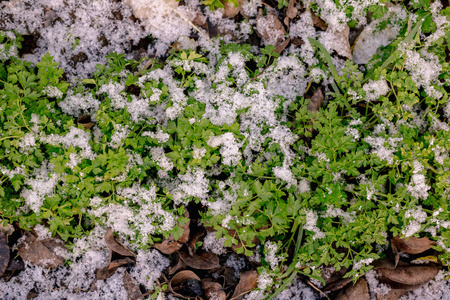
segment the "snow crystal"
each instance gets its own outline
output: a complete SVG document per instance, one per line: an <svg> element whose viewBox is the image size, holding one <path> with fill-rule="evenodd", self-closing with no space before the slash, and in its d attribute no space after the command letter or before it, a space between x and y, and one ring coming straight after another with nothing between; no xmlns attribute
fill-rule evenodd
<svg viewBox="0 0 450 300"><path fill-rule="evenodd" d="M218 255L226 254L226 250L224 246L225 239L226 238L222 237L218 239L215 234L215 232L208 232L203 241L202 247L203 247L205 251L214 253Z"/></svg>
<svg viewBox="0 0 450 300"><path fill-rule="evenodd" d="M281 257L276 255L278 248L277 244L274 243L270 241L266 241L265 245L264 246L264 252L265 256L264 257L265 261L269 264L272 270L275 270L278 266L282 259Z"/></svg>
<svg viewBox="0 0 450 300"><path fill-rule="evenodd" d="M306 222L303 228L310 231L314 233L313 239L318 239L323 238L325 237L325 233L320 230L317 226L318 217L316 213L310 210L306 210Z"/></svg>
<svg viewBox="0 0 450 300"><path fill-rule="evenodd" d="M423 167L419 162L415 161L413 162L414 167L413 174L411 179L411 183L407 185L407 189L409 193L410 192L413 197L420 199L427 199L428 197L428 192L431 188L430 186L426 185L425 178L426 177L422 174L418 174L423 171Z"/></svg>
<svg viewBox="0 0 450 300"><path fill-rule="evenodd" d="M277 295L274 298L274 300L290 300L294 299L301 300L309 300L320 299L316 293L312 288L308 286L304 283L302 281L299 277L296 277L291 285L288 286L288 288L282 291Z"/></svg>
<svg viewBox="0 0 450 300"><path fill-rule="evenodd" d="M379 100L377 99L381 96L385 96L389 91L390 90L388 85L385 79L383 78L382 78L374 82L371 78L369 82L363 85L363 89L366 93L366 98L365 98L367 102L372 101Z"/></svg>
<svg viewBox="0 0 450 300"><path fill-rule="evenodd" d="M154 282L160 277L162 272L170 265L169 259L162 255L159 251L155 250L145 251L139 251L137 255L135 268L132 270L131 274L137 281L139 283L143 285L148 289L153 290Z"/></svg>
<svg viewBox="0 0 450 300"><path fill-rule="evenodd" d="M406 237L412 236L413 235L418 232L421 228L421 224L425 222L427 217L427 213L423 211L421 206L417 206L416 209L411 209L406 211L405 214L405 219L412 218L407 226L402 230L402 234Z"/></svg>
<svg viewBox="0 0 450 300"><path fill-rule="evenodd" d="M107 0L90 1L86 0L51 1L46 0L26 0L13 2L3 7L1 12L3 16L4 25L5 29L17 30L21 34L32 34L36 32L40 33L34 53L25 55L24 59L36 64L45 53L49 52L65 71L69 77L87 78L95 70L96 64L106 64L106 54L113 52L121 53L131 50L131 46L137 44L141 38L148 36L149 32L141 28L140 24L131 19L131 10L123 3ZM166 28L169 26L159 26L159 28ZM116 16L119 11L121 18Z"/></svg>
<svg viewBox="0 0 450 300"><path fill-rule="evenodd" d="M51 98L61 99L63 96L63 94L57 87L53 86L49 86L51 85L44 87L42 91L44 94Z"/></svg>
<svg viewBox="0 0 450 300"><path fill-rule="evenodd" d="M77 94L73 95L69 90L67 97L62 101L58 103L59 106L64 113L77 117L82 116L80 115L86 114L93 115L100 107L100 101L93 98L91 93L86 93L85 95L81 94Z"/></svg>
<svg viewBox="0 0 450 300"><path fill-rule="evenodd" d="M222 135L218 136L211 136L207 143L211 147L215 148L221 146L220 152L222 156L223 160L223 164L230 166L236 166L240 161L242 156L240 150L241 144L237 143L233 133L227 132Z"/></svg>

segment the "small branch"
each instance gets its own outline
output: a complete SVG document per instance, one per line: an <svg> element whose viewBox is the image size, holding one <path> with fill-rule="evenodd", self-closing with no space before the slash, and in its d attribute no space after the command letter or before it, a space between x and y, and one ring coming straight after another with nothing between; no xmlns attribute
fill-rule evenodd
<svg viewBox="0 0 450 300"><path fill-rule="evenodd" d="M308 280L307 279L307 284L311 286L314 289L324 296L326 299L330 300L330 299L323 291L318 288Z"/></svg>

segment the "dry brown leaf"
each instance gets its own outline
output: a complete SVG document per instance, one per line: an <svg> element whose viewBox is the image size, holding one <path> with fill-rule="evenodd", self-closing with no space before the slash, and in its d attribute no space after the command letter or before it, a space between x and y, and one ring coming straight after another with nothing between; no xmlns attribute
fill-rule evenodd
<svg viewBox="0 0 450 300"><path fill-rule="evenodd" d="M286 16L284 20L284 24L289 27L289 21L297 16L298 12L297 8L295 7L296 1L294 0L290 0L289 3L286 13Z"/></svg>
<svg viewBox="0 0 450 300"><path fill-rule="evenodd" d="M324 21L314 13L312 11L311 14L312 19L313 23L313 26L317 27L325 31L327 28L328 27Z"/></svg>
<svg viewBox="0 0 450 300"><path fill-rule="evenodd" d="M258 273L254 270L250 270L252 271L247 271L240 274L240 280L232 296L231 300L239 300L243 299L244 295L254 289L257 285Z"/></svg>
<svg viewBox="0 0 450 300"><path fill-rule="evenodd" d="M342 278L343 275L347 272L347 268L343 267L338 271L333 267L331 266L327 267L326 266L322 272L322 277L325 281L326 285L330 284Z"/></svg>
<svg viewBox="0 0 450 300"><path fill-rule="evenodd" d="M328 285L327 284L323 290L323 291L327 292L331 292L339 290L343 288L353 280L352 278L344 278L339 280L338 280Z"/></svg>
<svg viewBox="0 0 450 300"><path fill-rule="evenodd" d="M310 101L307 106L307 109L312 112L315 113L319 110L323 103L324 97L322 92L320 88L313 94L313 95L310 100Z"/></svg>
<svg viewBox="0 0 450 300"><path fill-rule="evenodd" d="M33 265L38 266L45 268L55 268L61 265L65 262L64 258L60 256L55 254L55 250L66 251L65 246L61 240L52 239L38 240L31 232L27 231L24 233L25 237L22 243L19 244L18 248L18 252L24 261L30 261Z"/></svg>
<svg viewBox="0 0 450 300"><path fill-rule="evenodd" d="M360 278L355 285L351 285L349 286L343 291L339 293L335 300L351 300L355 299L362 300L370 300L370 296L368 286L366 281L364 278Z"/></svg>
<svg viewBox="0 0 450 300"><path fill-rule="evenodd" d="M202 280L202 287L205 292L207 299L222 300L226 300L226 294L223 287L218 283L216 282L211 281L207 279L203 279L205 280Z"/></svg>
<svg viewBox="0 0 450 300"><path fill-rule="evenodd" d="M384 295L376 295L377 299L378 300L397 300L399 299L407 293L408 293L408 291L392 289L386 294Z"/></svg>
<svg viewBox="0 0 450 300"><path fill-rule="evenodd" d="M432 241L425 237L424 238L420 238L410 237L406 239L402 239L398 237L395 237L391 239L391 243L393 248L395 247L398 251L409 254L418 254L426 251L430 249L432 245L436 245L436 242Z"/></svg>
<svg viewBox="0 0 450 300"><path fill-rule="evenodd" d="M188 252L189 250L189 255L194 255L196 251L196 244L201 237L205 235L205 231L203 229L197 228L195 232L192 234L191 239L187 242Z"/></svg>
<svg viewBox="0 0 450 300"><path fill-rule="evenodd" d="M182 228L183 228L183 233L181 237L177 240L177 242L182 243L184 243L183 244L188 242L190 234L190 223L189 213L187 210L184 215L185 218L189 219L183 226L179 226Z"/></svg>
<svg viewBox="0 0 450 300"><path fill-rule="evenodd" d="M79 117L77 121L77 125L81 125L87 130L92 128L94 124L91 120L91 117L88 115L84 115L80 117Z"/></svg>
<svg viewBox="0 0 450 300"><path fill-rule="evenodd" d="M135 262L131 258L127 257L119 259L110 262L106 267L101 269L97 269L95 272L96 278L100 280L103 280L108 278L114 274L118 267L128 264L132 264Z"/></svg>
<svg viewBox="0 0 450 300"><path fill-rule="evenodd" d="M186 296L174 291L174 287L181 285L182 286L189 280L196 280L200 282L201 280L194 272L187 270L185 270L178 273L170 280L168 288L172 293L174 296L183 298L184 299L191 299L196 297L192 297Z"/></svg>
<svg viewBox="0 0 450 300"><path fill-rule="evenodd" d="M0 223L0 232L2 232L7 236L8 236L14 233L15 229L13 225L9 224L8 224L5 226L4 227L2 223Z"/></svg>
<svg viewBox="0 0 450 300"><path fill-rule="evenodd" d="M285 41L278 45L275 50L276 53L281 54L282 51L287 47L291 40L291 39L289 36Z"/></svg>
<svg viewBox="0 0 450 300"><path fill-rule="evenodd" d="M439 273L440 267L434 266L402 266L394 269L382 268L377 269L382 275L392 281L400 284L409 285L421 285L426 283L432 279Z"/></svg>
<svg viewBox="0 0 450 300"><path fill-rule="evenodd" d="M136 257L136 254L135 254L115 239L113 233L112 228L108 228L106 233L105 236L105 241L108 247L113 251L121 255L126 256Z"/></svg>
<svg viewBox="0 0 450 300"><path fill-rule="evenodd" d="M263 39L266 44L270 44L276 46L280 45L284 40L285 42L285 37L286 31L283 25L278 19L276 13L272 11L268 11L266 16L263 16L263 12L260 8L256 20L256 26L255 28L258 35Z"/></svg>
<svg viewBox="0 0 450 300"><path fill-rule="evenodd" d="M165 240L161 243L155 243L154 247L158 250L164 254L165 254L169 255L174 253L181 249L182 245L182 244L178 242L173 240L168 239L166 240Z"/></svg>
<svg viewBox="0 0 450 300"><path fill-rule="evenodd" d="M170 267L168 271L170 276L171 275L172 275L180 270L185 269L187 266L179 256L178 259L176 266Z"/></svg>
<svg viewBox="0 0 450 300"><path fill-rule="evenodd" d="M128 296L127 299L129 300L133 300L142 296L142 294L140 290L139 285L135 279L127 272L126 271L123 277L123 284Z"/></svg>
<svg viewBox="0 0 450 300"><path fill-rule="evenodd" d="M240 8L239 4L236 8L232 3L228 2L226 2L224 5L224 10L223 17L226 18L234 18L238 13L239 15Z"/></svg>
<svg viewBox="0 0 450 300"><path fill-rule="evenodd" d="M178 253L180 258L181 258L186 265L190 267L195 269L208 270L215 269L220 267L219 260L218 256L215 254L207 252L198 255L190 256L187 253L179 251Z"/></svg>
<svg viewBox="0 0 450 300"><path fill-rule="evenodd" d="M10 254L9 247L7 243L6 235L1 231L0 232L0 276L3 275L4 272L8 266L10 259Z"/></svg>
<svg viewBox="0 0 450 300"><path fill-rule="evenodd" d="M341 24L342 27L338 28L332 27L334 26L329 26L326 31L326 35L329 40L329 44L332 49L339 55L347 58L352 61L352 52L350 46L349 39L350 27L346 24Z"/></svg>

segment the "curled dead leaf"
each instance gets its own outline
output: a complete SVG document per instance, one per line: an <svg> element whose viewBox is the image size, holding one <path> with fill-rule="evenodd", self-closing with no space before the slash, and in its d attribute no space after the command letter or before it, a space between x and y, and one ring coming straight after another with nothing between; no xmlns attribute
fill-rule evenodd
<svg viewBox="0 0 450 300"><path fill-rule="evenodd" d="M10 251L9 247L7 243L6 235L1 231L0 232L0 276L3 275L4 272L8 266L10 259Z"/></svg>
<svg viewBox="0 0 450 300"><path fill-rule="evenodd" d="M335 299L336 300L351 300L355 299L362 300L370 300L370 296L368 286L366 281L364 278L360 278L356 283L355 285L349 285L345 290L341 291Z"/></svg>
<svg viewBox="0 0 450 300"><path fill-rule="evenodd" d="M185 269L187 266L184 262L179 256L178 259L178 260L176 265L172 267L169 268L169 275L172 275L180 270Z"/></svg>
<svg viewBox="0 0 450 300"><path fill-rule="evenodd" d="M24 261L30 261L33 265L38 266L45 268L55 268L61 265L65 262L64 258L54 253L66 251L64 244L61 240L53 239L38 240L31 232L27 231L24 233L25 237L22 243L19 244L18 248L18 252Z"/></svg>
<svg viewBox="0 0 450 300"><path fill-rule="evenodd" d="M207 299L216 300L226 300L226 294L223 287L218 283L207 279L203 279L202 282L202 287L205 292Z"/></svg>
<svg viewBox="0 0 450 300"><path fill-rule="evenodd" d="M188 270L185 270L178 273L170 280L168 288L172 293L174 296L183 298L184 299L192 299L197 297L193 296L183 295L175 291L175 289L178 290L176 291L181 290L187 286L189 281L195 280L199 282L202 280L193 272Z"/></svg>
<svg viewBox="0 0 450 300"><path fill-rule="evenodd" d="M164 254L165 254L169 255L174 253L181 249L182 245L182 244L178 242L173 240L168 239L166 240L165 240L161 243L155 243L154 247L158 250Z"/></svg>
<svg viewBox="0 0 450 300"><path fill-rule="evenodd" d="M179 251L178 253L181 260L188 266L195 269L208 270L215 269L220 267L219 261L219 257L213 253L205 252L198 255L189 256L187 253Z"/></svg>
<svg viewBox="0 0 450 300"><path fill-rule="evenodd" d="M123 284L128 296L128 300L133 300L138 298L142 296L142 294L140 290L139 285L135 279L127 272L126 271L123 277Z"/></svg>
<svg viewBox="0 0 450 300"><path fill-rule="evenodd" d="M133 264L134 262L135 261L128 257L118 259L110 262L105 268L99 269L95 271L96 278L100 280L103 280L108 278L114 274L118 267L128 264Z"/></svg>
<svg viewBox="0 0 450 300"><path fill-rule="evenodd" d="M392 281L396 283L413 286L422 285L428 282L432 279L439 273L440 267L434 266L401 266L394 269L384 268L379 268L377 269L383 276Z"/></svg>
<svg viewBox="0 0 450 300"><path fill-rule="evenodd" d="M137 257L135 256L137 255L127 248L114 238L112 228L108 228L106 233L105 236L105 241L108 247L113 251L121 255L126 256Z"/></svg>
<svg viewBox="0 0 450 300"><path fill-rule="evenodd" d="M418 254L426 251L430 249L432 245L436 245L436 242L432 241L429 239L425 237L421 238L410 237L406 239L402 239L397 236L391 239L391 244L394 249L394 247L399 251L409 254Z"/></svg>
<svg viewBox="0 0 450 300"><path fill-rule="evenodd" d="M244 295L254 289L257 285L258 273L254 270L250 270L252 271L247 271L240 274L240 279L239 283L236 287L231 299L232 300L239 300L243 299Z"/></svg>

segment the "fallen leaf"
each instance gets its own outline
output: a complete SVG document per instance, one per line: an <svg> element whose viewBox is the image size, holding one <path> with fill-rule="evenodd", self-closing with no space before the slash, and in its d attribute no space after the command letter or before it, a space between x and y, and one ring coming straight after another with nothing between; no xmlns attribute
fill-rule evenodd
<svg viewBox="0 0 450 300"><path fill-rule="evenodd" d="M121 255L126 256L136 257L136 254L135 254L115 239L113 233L112 228L108 228L106 233L105 236L105 241L108 247L113 251Z"/></svg>
<svg viewBox="0 0 450 300"><path fill-rule="evenodd" d="M227 2L224 5L224 10L223 17L226 18L233 18L238 14L239 14L240 9L239 4L237 7L232 4L233 3Z"/></svg>
<svg viewBox="0 0 450 300"><path fill-rule="evenodd" d="M2 223L0 223L0 232L2 232L7 236L8 236L14 233L15 230L13 225L9 224L8 224L5 226L4 227Z"/></svg>
<svg viewBox="0 0 450 300"><path fill-rule="evenodd" d="M203 279L202 282L202 287L205 292L207 299L220 300L226 300L226 294L223 287L218 282L214 282L208 279Z"/></svg>
<svg viewBox="0 0 450 300"><path fill-rule="evenodd" d="M184 262L179 256L178 259L176 266L170 267L168 271L169 273L169 275L171 275L179 271L180 270L185 269L187 266Z"/></svg>
<svg viewBox="0 0 450 300"><path fill-rule="evenodd" d="M127 257L119 259L110 262L106 267L101 269L97 269L95 272L96 278L100 280L104 280L108 278L114 274L118 267L128 264L132 264L135 262L131 258Z"/></svg>
<svg viewBox="0 0 450 300"><path fill-rule="evenodd" d="M290 0L288 6L288 8L286 12L286 16L284 20L284 24L287 26L289 26L289 21L297 16L298 12L298 11L295 6L296 2L295 0Z"/></svg>
<svg viewBox="0 0 450 300"><path fill-rule="evenodd" d="M33 265L38 266L45 268L55 268L59 266L64 264L65 261L64 258L54 253L57 250L62 251L66 251L64 244L61 240L52 239L38 240L31 232L27 231L24 233L25 237L22 243L19 244L18 248L18 252L24 261L30 261Z"/></svg>
<svg viewBox="0 0 450 300"><path fill-rule="evenodd" d="M378 50L381 46L385 46L391 43L398 35L398 29L388 23L385 28L380 31L375 23L377 22L372 22L365 27L363 31L359 34L355 41L353 45L353 62L357 64L367 64L370 59L376 54Z"/></svg>
<svg viewBox="0 0 450 300"><path fill-rule="evenodd" d="M418 254L426 251L430 249L432 245L436 245L436 242L432 241L425 237L424 238L420 238L410 237L406 239L402 239L397 236L391 239L391 243L392 247L394 247L399 251L409 254Z"/></svg>
<svg viewBox="0 0 450 300"><path fill-rule="evenodd" d="M176 241L170 239L166 239L168 240L165 240L161 243L155 243L154 247L158 250L164 254L165 254L169 255L174 253L181 249L182 245L182 244Z"/></svg>
<svg viewBox="0 0 450 300"><path fill-rule="evenodd" d="M330 284L342 278L343 275L347 272L347 268L343 267L338 271L333 267L331 266L327 267L326 266L322 272L321 271L321 276L325 281L326 285Z"/></svg>
<svg viewBox="0 0 450 300"><path fill-rule="evenodd" d="M427 256L416 258L415 260L411 261L412 264L416 264L433 263L438 263L438 258L436 256L430 255L431 256Z"/></svg>
<svg viewBox="0 0 450 300"><path fill-rule="evenodd" d="M194 228L194 232L191 237L192 238L188 241L187 245L189 253L191 256L195 254L196 250L196 244L201 237L205 235L205 231L204 230L200 228L196 228L195 230Z"/></svg>
<svg viewBox="0 0 450 300"><path fill-rule="evenodd" d="M377 299L378 300L397 300L399 299L409 291L400 290L392 289L386 294L384 295L376 295Z"/></svg>
<svg viewBox="0 0 450 300"><path fill-rule="evenodd" d="M178 290L185 289L188 285L188 281L190 281L195 280L199 282L202 280L193 272L188 270L184 270L176 274L170 281L168 287L174 296L183 298L184 299L189 299L196 298L196 296L183 295L175 291L174 288Z"/></svg>
<svg viewBox="0 0 450 300"><path fill-rule="evenodd" d="M345 278L338 280L330 284L325 286L323 289L323 291L327 292L331 292L339 290L343 288L353 280L352 278Z"/></svg>
<svg viewBox="0 0 450 300"><path fill-rule="evenodd" d="M139 285L135 279L127 272L126 271L123 277L123 284L128 296L127 299L129 300L133 300L142 296L142 294L140 290Z"/></svg>
<svg viewBox="0 0 450 300"><path fill-rule="evenodd" d="M370 300L370 296L368 286L366 281L364 278L360 278L355 285L351 285L349 286L343 291L339 293L335 300L351 300L355 299L362 300Z"/></svg>
<svg viewBox="0 0 450 300"><path fill-rule="evenodd" d="M189 219L184 225L180 226L183 230L183 233L182 236L176 241L183 244L188 242L190 234L190 222L189 213L187 210L184 215L185 218Z"/></svg>
<svg viewBox="0 0 450 300"><path fill-rule="evenodd" d="M91 120L91 116L87 115L82 115L84 116L80 116L77 121L77 125L81 125L87 130L92 128L94 124Z"/></svg>
<svg viewBox="0 0 450 300"><path fill-rule="evenodd" d="M291 40L291 39L289 36L285 41L278 45L275 50L276 53L281 54L282 51L287 47Z"/></svg>
<svg viewBox="0 0 450 300"><path fill-rule="evenodd" d="M257 286L258 273L254 270L250 270L252 271L247 271L240 274L240 279L239 283L236 287L231 299L232 300L239 300L243 299L243 296L252 290Z"/></svg>
<svg viewBox="0 0 450 300"><path fill-rule="evenodd" d="M187 253L179 251L178 253L180 258L181 258L186 265L192 268L197 269L206 270L215 269L220 267L219 260L218 256L215 254L207 252L202 253L198 255L189 256Z"/></svg>
<svg viewBox="0 0 450 300"><path fill-rule="evenodd" d="M10 252L9 247L7 243L6 235L1 231L0 232L0 276L3 275L4 272L8 266L10 259Z"/></svg>
<svg viewBox="0 0 450 300"><path fill-rule="evenodd" d="M307 109L312 112L315 113L319 110L323 103L324 97L322 92L320 88L313 94L313 95L310 100L310 101L307 106Z"/></svg>
<svg viewBox="0 0 450 300"><path fill-rule="evenodd" d="M326 24L323 20L314 13L311 10L311 17L313 22L313 26L317 27L323 30L324 31L326 30L328 26Z"/></svg>
<svg viewBox="0 0 450 300"><path fill-rule="evenodd" d="M24 270L24 264L23 260L15 259L11 259L8 265L7 270L10 271L15 271Z"/></svg>
<svg viewBox="0 0 450 300"><path fill-rule="evenodd" d="M263 16L263 12L260 8L256 20L256 26L255 28L258 35L263 39L266 44L270 44L276 46L280 45L285 39L286 32L284 27L282 23L278 19L276 13L272 11L268 11L266 16Z"/></svg>
<svg viewBox="0 0 450 300"><path fill-rule="evenodd" d="M57 13L56 12L52 10L47 7L46 6L46 10L44 14L44 20L43 24L44 28L49 27L53 21L55 21L58 17Z"/></svg>
<svg viewBox="0 0 450 300"><path fill-rule="evenodd" d="M426 283L432 279L439 273L440 267L434 266L402 266L394 269L384 268L378 268L377 270L385 277L394 282L407 285L421 285Z"/></svg>
<svg viewBox="0 0 450 300"><path fill-rule="evenodd" d="M333 26L329 26L323 35L325 41L329 46L332 49L339 55L347 58L352 61L352 54L349 41L349 37L350 29L347 24L341 24L339 28Z"/></svg>

